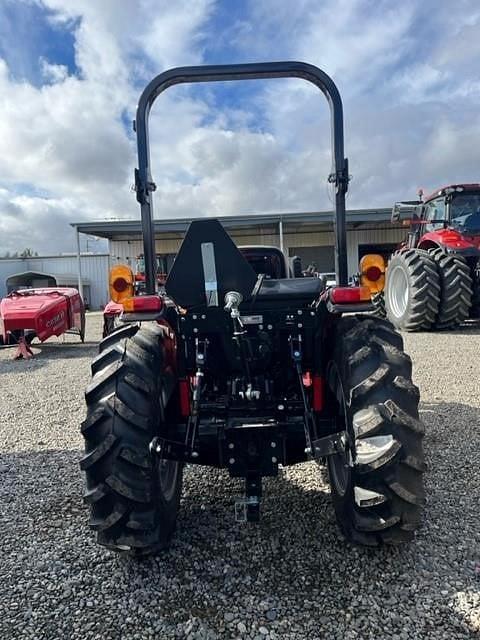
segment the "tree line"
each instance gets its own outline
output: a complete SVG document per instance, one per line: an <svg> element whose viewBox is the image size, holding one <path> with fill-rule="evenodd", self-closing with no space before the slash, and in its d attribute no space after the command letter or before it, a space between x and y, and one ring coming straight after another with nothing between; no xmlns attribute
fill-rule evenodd
<svg viewBox="0 0 480 640"><path fill-rule="evenodd" d="M38 252L34 251L30 248L26 248L22 251L17 251L13 252L7 251L0 255L1 258L21 258L36 257L38 256Z"/></svg>

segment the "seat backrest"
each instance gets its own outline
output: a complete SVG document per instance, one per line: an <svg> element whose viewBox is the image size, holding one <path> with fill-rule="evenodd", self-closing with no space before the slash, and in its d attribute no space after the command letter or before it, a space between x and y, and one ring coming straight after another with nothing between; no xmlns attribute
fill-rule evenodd
<svg viewBox="0 0 480 640"><path fill-rule="evenodd" d="M250 245L248 246L240 246L239 249L248 262L253 268L257 275L264 275L266 279L280 279L288 277L285 257L282 251L278 248L274 246L260 246Z"/></svg>
<svg viewBox="0 0 480 640"><path fill-rule="evenodd" d="M267 302L299 303L303 304L312 302L318 299L319 295L325 288L325 284L322 279L315 277L304 277L302 278L291 278L275 280L263 280L262 284L259 290L256 300Z"/></svg>

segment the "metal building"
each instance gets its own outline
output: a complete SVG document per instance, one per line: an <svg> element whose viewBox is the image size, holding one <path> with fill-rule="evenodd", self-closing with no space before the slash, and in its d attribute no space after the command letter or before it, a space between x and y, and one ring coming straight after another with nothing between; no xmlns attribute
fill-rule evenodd
<svg viewBox="0 0 480 640"><path fill-rule="evenodd" d="M334 247L333 214L330 210L325 212L275 214L239 216L217 216L228 231L237 245L274 245L280 247L289 256L300 255L304 267L313 262L319 272L334 272ZM392 225L390 221L391 208L347 210L347 243L349 276L358 270L358 261L365 253L374 252L388 256L405 236L405 229L399 225ZM143 253L140 220L109 220L72 224L77 232L108 239L111 262L127 262L133 266L136 258ZM162 258L168 272L189 223L189 219L155 220L156 251Z"/></svg>
<svg viewBox="0 0 480 640"><path fill-rule="evenodd" d="M53 283L59 286L74 286L79 288L90 309L101 309L108 301L108 273L111 263L126 262L134 266L136 259L143 251L140 220L110 220L79 223L72 223L77 235L77 247L80 247L79 233L109 239L109 254L91 254L0 259L0 299L10 290L22 286L45 286ZM289 256L299 255L305 267L314 262L319 272L334 272L334 248L333 215L331 211L322 212L275 214L218 217L238 245L272 245L280 247ZM404 226L390 224L391 210L384 208L347 210L347 243L349 276L357 272L359 259L366 253L373 252L389 255L405 236ZM157 254L162 257L163 270L168 271L173 261L189 223L189 219L155 220L156 248Z"/></svg>
<svg viewBox="0 0 480 640"><path fill-rule="evenodd" d="M27 286L41 287L46 286L68 286L79 287L79 273L78 256L74 255L48 256L21 258L6 258L0 259L0 298L5 296L11 290ZM108 286L109 254L83 254L81 258L81 283L84 299L89 308L98 309L105 305L109 299Z"/></svg>

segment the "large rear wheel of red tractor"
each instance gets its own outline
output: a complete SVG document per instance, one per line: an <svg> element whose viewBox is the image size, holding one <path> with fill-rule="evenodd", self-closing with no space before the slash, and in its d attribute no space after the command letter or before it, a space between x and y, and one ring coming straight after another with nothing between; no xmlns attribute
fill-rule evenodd
<svg viewBox="0 0 480 640"><path fill-rule="evenodd" d="M473 319L477 319L480 318L480 259L471 271L472 281L472 295L471 306L470 310L469 317Z"/></svg>
<svg viewBox="0 0 480 640"><path fill-rule="evenodd" d="M386 313L388 318L396 328L405 331L418 331L431 329L437 318L440 302L440 279L436 264L427 251L416 249L404 249L393 254L389 261L386 273L386 280L384 292Z"/></svg>
<svg viewBox="0 0 480 640"><path fill-rule="evenodd" d="M469 267L461 256L446 253L442 248L430 249L429 254L436 264L440 279L440 301L438 313L435 323L435 329L446 329L455 327L468 319L472 302L472 280Z"/></svg>
<svg viewBox="0 0 480 640"><path fill-rule="evenodd" d="M328 370L329 386L337 401L339 412L347 433L345 452L327 457L333 503L339 527L348 541L369 546L399 544L411 540L420 522L424 497L423 474L425 467L422 440L424 429L418 414L419 394L411 379L411 359L404 353L402 338L387 321L366 316L340 318L336 330L334 354Z"/></svg>
<svg viewBox="0 0 480 640"><path fill-rule="evenodd" d="M86 490L84 497L91 510L90 527L97 532L98 542L111 549L133 555L147 555L167 547L174 530L179 506L182 482L182 464L170 461L160 461L149 453L149 445L154 437L162 435L163 419L166 407L162 406L164 361L163 330L157 325L144 324L141 328L137 325L127 325L102 341L99 348L100 353L92 364L92 379L86 391L87 416L81 428L85 441L85 455L79 464L86 474Z"/></svg>

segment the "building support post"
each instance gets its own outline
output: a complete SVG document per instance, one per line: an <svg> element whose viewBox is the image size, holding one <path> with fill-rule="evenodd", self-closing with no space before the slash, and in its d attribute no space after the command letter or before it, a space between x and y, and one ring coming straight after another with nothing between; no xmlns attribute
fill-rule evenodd
<svg viewBox="0 0 480 640"><path fill-rule="evenodd" d="M78 290L83 302L84 301L83 290L83 282L81 264L81 260L80 237L80 233L78 227L75 227L76 231L77 255L77 261L78 283Z"/></svg>

